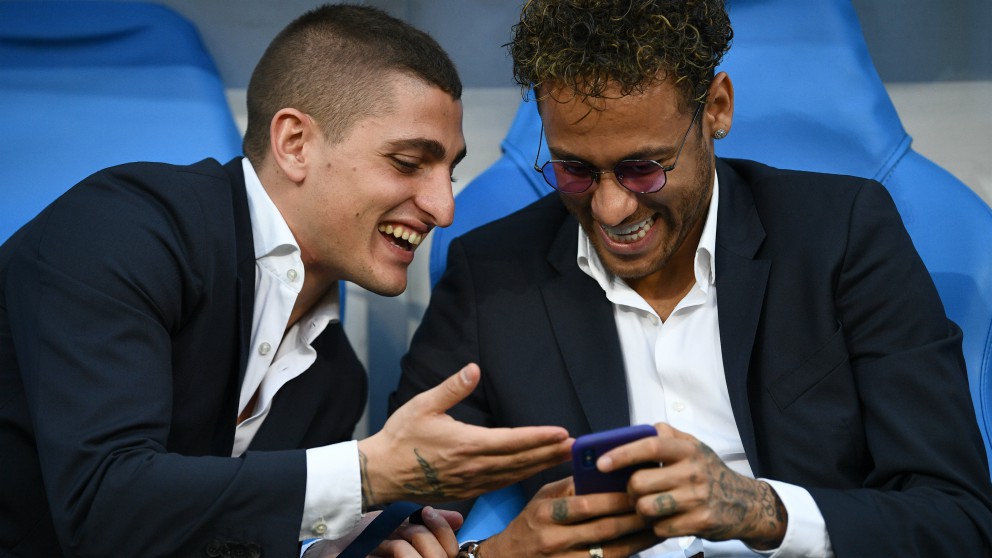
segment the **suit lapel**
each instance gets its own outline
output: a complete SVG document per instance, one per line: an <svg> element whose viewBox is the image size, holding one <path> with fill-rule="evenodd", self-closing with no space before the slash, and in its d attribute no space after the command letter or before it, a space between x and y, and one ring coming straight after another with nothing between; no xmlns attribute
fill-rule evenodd
<svg viewBox="0 0 992 558"><path fill-rule="evenodd" d="M250 219L244 175L241 158L236 158L224 166L230 177L234 215L237 262L237 276L236 285L237 293L239 336L240 343L238 348L239 362L238 387L242 384L247 364L252 323L255 282L255 263L253 237Z"/></svg>
<svg viewBox="0 0 992 558"><path fill-rule="evenodd" d="M578 223L570 215L565 220L549 252L549 260L559 274L543 282L540 287L543 298L561 354L592 432L627 425L630 420L626 381L623 360L611 305L596 282L580 270L576 264Z"/></svg>
<svg viewBox="0 0 992 558"><path fill-rule="evenodd" d="M755 259L755 254L765 238L765 233L757 214L749 188L742 178L724 162L718 159L717 168L720 184L718 215L716 257L716 278L720 333L726 379L732 408L745 451L755 476L761 475L748 396L748 371L769 274L770 261Z"/></svg>

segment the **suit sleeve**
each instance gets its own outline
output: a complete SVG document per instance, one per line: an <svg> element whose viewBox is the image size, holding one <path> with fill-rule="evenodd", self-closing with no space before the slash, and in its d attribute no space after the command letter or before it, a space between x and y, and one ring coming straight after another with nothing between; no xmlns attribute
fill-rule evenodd
<svg viewBox="0 0 992 558"><path fill-rule="evenodd" d="M106 176L85 190L75 189L44 214L31 246L22 244L9 262L5 285L9 318L49 504L60 544L69 556L114 556L123 551L170 556L201 554L210 544L223 545L230 540L252 540L268 555L293 555L297 550L306 478L305 452L247 452L243 458L180 455L167 451L172 407L181 403L173 392L171 338L203 302L202 282L216 280L207 262L219 242L207 234L207 214L192 201L180 208L138 188L125 188Z"/></svg>
<svg viewBox="0 0 992 558"><path fill-rule="evenodd" d="M449 246L446 271L432 293L430 303L424 317L411 342L410 351L402 358L402 374L397 390L391 394L389 405L390 413L417 394L435 386L467 364L481 361L480 355L477 314L478 310L471 269L461 240L456 238ZM483 426L494 426L494 421L485 398L486 370L483 369L480 385L473 394L448 413L460 421Z"/></svg>
<svg viewBox="0 0 992 558"><path fill-rule="evenodd" d="M930 276L916 252L886 191L874 182L861 190L852 207L844 256L835 291L835 304L843 326L864 423L863 428L872 464L861 489L834 489L827 487L807 487L823 514L837 557L878 556L987 556L992 545L992 509L989 473L969 393L964 363L960 351L961 331L947 319Z"/></svg>

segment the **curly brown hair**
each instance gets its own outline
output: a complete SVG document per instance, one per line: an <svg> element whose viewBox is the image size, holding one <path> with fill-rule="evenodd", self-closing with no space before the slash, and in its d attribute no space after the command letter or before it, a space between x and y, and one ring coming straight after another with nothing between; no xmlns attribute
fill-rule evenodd
<svg viewBox="0 0 992 558"><path fill-rule="evenodd" d="M508 45L514 64L514 79L523 87L540 91L546 84L583 97L603 97L615 86L622 96L641 91L646 87L670 79L679 92L685 108L693 101L703 102L714 75L714 70L730 46L733 33L723 0L528 0L521 10L520 22L513 27L513 39Z"/></svg>

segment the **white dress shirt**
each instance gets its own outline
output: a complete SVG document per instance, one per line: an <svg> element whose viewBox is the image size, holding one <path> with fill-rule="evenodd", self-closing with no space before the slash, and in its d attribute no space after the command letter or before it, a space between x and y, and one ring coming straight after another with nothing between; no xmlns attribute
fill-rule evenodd
<svg viewBox="0 0 992 558"><path fill-rule="evenodd" d="M312 343L331 322L339 321L339 294L335 288L296 323L287 329L291 313L304 281L305 273L298 244L281 214L264 189L248 159L244 157L243 163L256 262L256 276L249 358L241 390L238 410L240 416L257 391L257 398L252 415L237 426L232 456L240 456L247 448L269 412L273 398L281 387L308 369L317 358ZM361 516L361 486L357 442L350 441L307 450L307 478L305 502L300 538L340 538L356 526Z"/></svg>
<svg viewBox="0 0 992 558"><path fill-rule="evenodd" d="M715 177L712 199L694 261L695 283L666 320L662 320L646 301L623 281L606 270L584 231L580 227L577 263L584 272L597 281L612 304L624 359L632 424L652 424L663 422L694 436L707 445L734 471L753 478L731 408L722 359L715 280L715 254L719 182ZM640 553L640 557L684 558L703 552L706 558L772 556L777 557L833 557L832 551L822 515L808 491L798 486L764 479L772 486L785 505L789 518L786 535L780 548L774 551L755 552L739 541L712 542L692 537L671 539Z"/></svg>

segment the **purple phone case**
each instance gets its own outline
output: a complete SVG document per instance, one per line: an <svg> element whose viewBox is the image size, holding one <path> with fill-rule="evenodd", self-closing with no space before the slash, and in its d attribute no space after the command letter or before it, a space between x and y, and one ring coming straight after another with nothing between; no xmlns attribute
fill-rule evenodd
<svg viewBox="0 0 992 558"><path fill-rule="evenodd" d="M605 453L614 448L644 437L657 436L657 432L652 425L641 424L608 430L581 436L574 443L572 449L573 472L576 494L584 494L604 492L626 492L626 487L631 474L638 469L653 465L645 464L625 468L608 473L601 472L595 467L596 460Z"/></svg>

